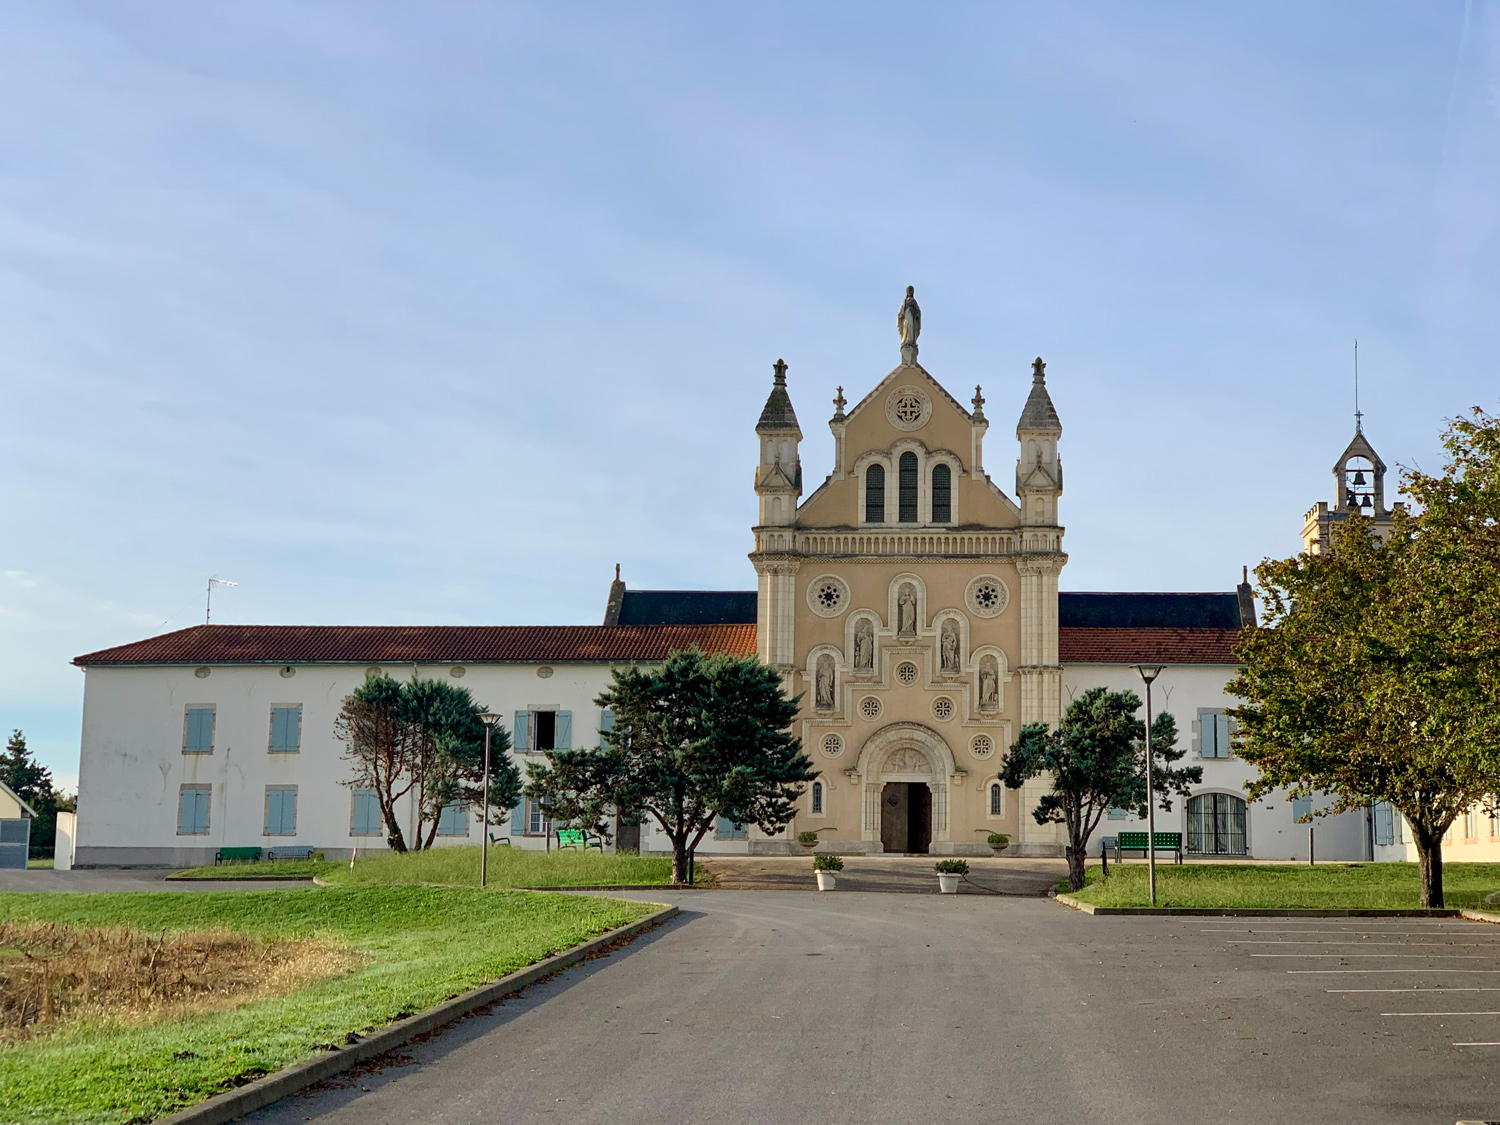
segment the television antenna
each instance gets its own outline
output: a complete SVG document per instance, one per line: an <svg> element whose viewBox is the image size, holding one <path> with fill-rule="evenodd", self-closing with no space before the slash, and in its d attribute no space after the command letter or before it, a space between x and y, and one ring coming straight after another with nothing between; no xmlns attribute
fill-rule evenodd
<svg viewBox="0 0 1500 1125"><path fill-rule="evenodd" d="M212 592L215 585L229 586L234 587L239 583L229 580L222 579L216 576L210 576L207 585L207 589L205 619L205 624L209 624L211 619L211 604Z"/></svg>

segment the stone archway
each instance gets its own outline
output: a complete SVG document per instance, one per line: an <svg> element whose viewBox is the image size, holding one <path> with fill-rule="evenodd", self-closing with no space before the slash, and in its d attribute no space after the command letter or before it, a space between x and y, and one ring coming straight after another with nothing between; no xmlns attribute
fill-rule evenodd
<svg viewBox="0 0 1500 1125"><path fill-rule="evenodd" d="M863 790L861 838L876 851L907 851L910 846L910 816L922 818L920 850L949 843L949 788L961 783L965 773L958 769L950 748L937 732L920 724L902 723L885 727L867 739L849 776ZM902 808L902 827L894 827L886 805L893 796Z"/></svg>

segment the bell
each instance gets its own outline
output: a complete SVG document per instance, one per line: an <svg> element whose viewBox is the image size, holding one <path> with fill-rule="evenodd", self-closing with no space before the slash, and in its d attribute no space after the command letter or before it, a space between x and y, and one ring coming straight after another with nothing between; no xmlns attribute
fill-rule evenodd
<svg viewBox="0 0 1500 1125"><path fill-rule="evenodd" d="M1372 498L1368 495L1363 495L1360 506L1367 509L1373 507Z"/></svg>
<svg viewBox="0 0 1500 1125"><path fill-rule="evenodd" d="M1366 483L1363 471L1357 471L1354 480L1355 486L1364 486Z"/></svg>

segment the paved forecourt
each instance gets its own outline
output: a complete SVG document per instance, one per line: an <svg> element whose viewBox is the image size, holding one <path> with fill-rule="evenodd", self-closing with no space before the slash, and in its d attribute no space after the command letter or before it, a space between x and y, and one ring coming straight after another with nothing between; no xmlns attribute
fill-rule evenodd
<svg viewBox="0 0 1500 1125"><path fill-rule="evenodd" d="M570 971L408 1050L388 1069L354 1075L253 1114L258 1125L420 1120L445 1125L554 1120L573 1123L746 1122L1095 1122L1198 1125L1205 1120L1394 1123L1500 1117L1500 1047L1453 1046L1500 1038L1500 1015L1400 1015L1404 1012L1500 1009L1500 992L1417 992L1426 987L1500 988L1500 928L1470 922L1090 917L1043 899L897 894L714 891L633 893L631 897L680 903L683 916L624 950ZM1397 988L1401 992L1354 993L1364 987Z"/></svg>

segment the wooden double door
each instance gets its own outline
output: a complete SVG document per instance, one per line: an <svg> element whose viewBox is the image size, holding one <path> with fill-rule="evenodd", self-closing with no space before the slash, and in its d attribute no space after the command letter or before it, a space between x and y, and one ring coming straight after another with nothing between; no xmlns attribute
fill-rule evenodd
<svg viewBox="0 0 1500 1125"><path fill-rule="evenodd" d="M883 850L888 853L927 854L930 848L932 825L932 794L928 784L920 782L887 782L882 789L881 837Z"/></svg>

